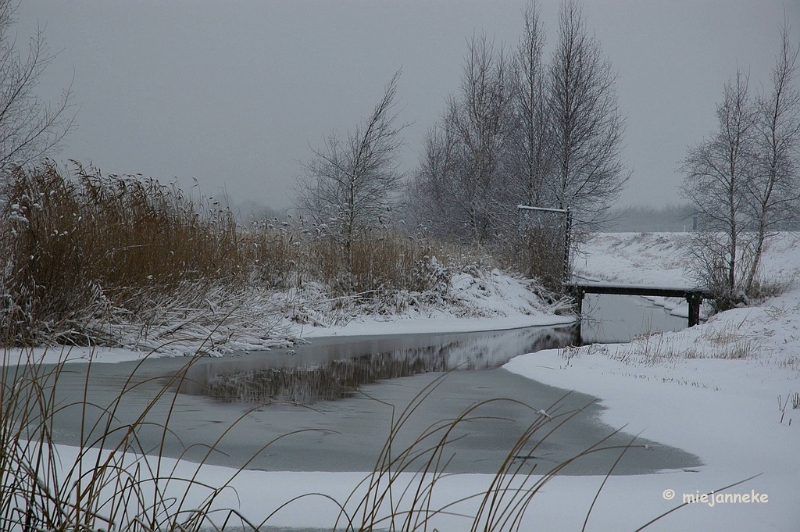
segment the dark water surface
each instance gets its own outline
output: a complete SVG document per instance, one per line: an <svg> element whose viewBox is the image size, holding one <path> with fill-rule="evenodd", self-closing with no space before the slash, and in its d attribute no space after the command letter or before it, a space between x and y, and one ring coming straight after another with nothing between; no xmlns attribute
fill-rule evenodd
<svg viewBox="0 0 800 532"><path fill-rule="evenodd" d="M433 383L439 383L394 437L393 448L402 449L414 444L423 431L441 421L454 419L472 405L480 405L469 419L457 425L450 436L448 472L494 473L509 456L510 450L529 426L541 418L538 409L553 415L581 411L554 431L556 423L545 423L526 448L513 453L512 460L542 473L576 455L612 434L615 428L600 422L601 407L592 396L550 387L498 367L518 354L574 343L575 328L537 328L475 333L320 338L298 348L195 361L179 394L174 387L156 401L168 378L187 364L189 359L159 358L142 363L98 364L91 367L73 363L61 377L56 397L64 404L79 402L60 411L54 427L58 442L77 444L83 409L79 407L88 378L88 402L103 409L120 396L110 427L128 424L148 408L147 419L154 424L143 427L138 435L144 449L162 449L164 455L236 467L281 471L371 471L390 432L393 421ZM643 474L665 469L694 468L701 464L697 456L650 441L637 439L614 470L614 474ZM621 451L617 449L590 454L572 463L561 473L583 475L608 473ZM623 447L631 443L632 436L617 432L603 445ZM98 408L90 408L86 417L90 423L108 416ZM165 437L160 425L168 422L170 430Z"/></svg>
<svg viewBox="0 0 800 532"><path fill-rule="evenodd" d="M319 338L294 348L251 353L234 359L209 359L194 365L181 389L185 393L208 395L221 400L257 403L276 401L306 404L351 397L364 385L397 378L432 372L473 371L498 368L519 354L567 346L577 342L577 326L562 327L536 327L512 330L464 333Z"/></svg>
<svg viewBox="0 0 800 532"><path fill-rule="evenodd" d="M673 315L663 307L655 305L644 297L600 294L585 294L583 302L583 318L581 326L581 337L583 344L629 342L636 336L653 332L677 331L686 328L688 324L688 318Z"/></svg>

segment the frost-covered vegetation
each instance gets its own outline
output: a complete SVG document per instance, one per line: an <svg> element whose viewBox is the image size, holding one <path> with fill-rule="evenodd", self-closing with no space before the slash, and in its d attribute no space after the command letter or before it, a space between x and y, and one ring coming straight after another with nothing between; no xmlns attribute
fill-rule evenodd
<svg viewBox="0 0 800 532"><path fill-rule="evenodd" d="M456 316L482 312L463 303L463 293L452 284L467 275L480 287L495 263L491 257L477 248L438 243L434 240L388 228L365 229L353 234L349 249L342 247L336 234L320 223L263 220L244 227L238 224L228 207L183 193L179 188L136 176L104 175L76 164L71 172L49 162L31 169L17 169L9 180L2 224L2 301L0 308L5 343L12 345L35 345L48 341L76 345L115 345L186 353L202 345L210 352L263 347L287 341L286 322L326 325L348 321L359 314L397 314L412 310L450 309Z"/></svg>

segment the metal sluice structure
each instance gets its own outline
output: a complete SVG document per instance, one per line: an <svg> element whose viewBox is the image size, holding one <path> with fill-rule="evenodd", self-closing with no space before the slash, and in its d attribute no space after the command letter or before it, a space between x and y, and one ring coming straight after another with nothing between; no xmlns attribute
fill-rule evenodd
<svg viewBox="0 0 800 532"><path fill-rule="evenodd" d="M550 208L518 205L518 230L523 235L527 229L534 228L538 229L541 235L543 229L559 229L548 236L553 240L549 244L554 245L563 241L563 264L560 283L555 279L551 280L554 285L568 283L571 277L571 270L570 257L572 215L569 209ZM558 223L552 223L554 216ZM533 252L532 245L529 251Z"/></svg>

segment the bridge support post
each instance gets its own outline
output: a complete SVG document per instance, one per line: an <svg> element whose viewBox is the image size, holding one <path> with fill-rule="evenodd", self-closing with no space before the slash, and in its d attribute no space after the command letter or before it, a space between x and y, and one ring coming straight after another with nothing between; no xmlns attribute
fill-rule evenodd
<svg viewBox="0 0 800 532"><path fill-rule="evenodd" d="M585 295L585 291L579 288L575 287L571 287L569 291L571 295L574 300L574 308L579 317L582 313L582 303Z"/></svg>
<svg viewBox="0 0 800 532"><path fill-rule="evenodd" d="M582 345L582 303L585 295L585 291L577 287L571 287L570 291L574 301L573 306L578 316L576 336L577 334L577 345Z"/></svg>
<svg viewBox="0 0 800 532"><path fill-rule="evenodd" d="M703 295L698 293L689 293L685 296L689 306L688 319L688 326L692 327L699 324L700 318L700 306L703 300Z"/></svg>

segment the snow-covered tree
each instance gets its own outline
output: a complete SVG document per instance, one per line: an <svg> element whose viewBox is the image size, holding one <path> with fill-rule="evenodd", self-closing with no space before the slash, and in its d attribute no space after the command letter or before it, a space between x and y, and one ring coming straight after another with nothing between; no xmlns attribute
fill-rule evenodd
<svg viewBox="0 0 800 532"><path fill-rule="evenodd" d="M756 134L754 138L755 164L752 178L748 181L747 192L748 211L755 233L751 260L744 284L745 293L750 293L754 288L765 242L783 223L797 220L799 216L800 200L800 93L794 85L800 48L791 43L789 26L785 23L781 32L781 44L772 73L770 91L760 95L755 102L754 118Z"/></svg>
<svg viewBox="0 0 800 532"><path fill-rule="evenodd" d="M543 24L540 19L540 9L535 2L530 2L523 11L524 33L513 56L510 81L512 109L512 124L508 136L507 164L510 180L509 201L513 204L522 204L541 207L552 206L548 191L547 183L552 171L552 155L547 108L547 71L543 55L545 43L545 33Z"/></svg>
<svg viewBox="0 0 800 532"><path fill-rule="evenodd" d="M332 134L326 141L325 148L314 152L314 157L305 167L305 174L298 179L296 203L301 212L319 225L326 224L341 241L346 253L350 257L351 246L359 231L372 224L380 223L391 208L401 184L397 151L403 142L398 135L405 126L396 124L397 115L394 111L394 103L400 71L398 71L386 86L383 95L368 118L344 139Z"/></svg>
<svg viewBox="0 0 800 532"><path fill-rule="evenodd" d="M748 264L746 234L747 224L746 197L748 182L753 178L755 129L753 109L748 87L748 77L739 69L734 80L725 85L723 102L717 106L717 129L711 136L689 151L683 167L686 175L682 187L685 197L692 202L698 214L703 231L695 234L695 242L691 249L695 269L701 281L713 287L721 298L735 298L737 290L742 288L743 276Z"/></svg>
<svg viewBox="0 0 800 532"><path fill-rule="evenodd" d="M695 268L700 278L718 291L721 307L741 302L760 292L758 273L765 244L784 223L796 221L800 207L800 93L794 84L800 47L792 44L788 25L784 24L781 33L781 43L768 88L754 97L750 95L747 75L738 69L734 82L726 83L723 102L717 106L718 127L711 137L690 150L684 164L683 194L692 201L700 219L702 232L697 235L692 250Z"/></svg>

